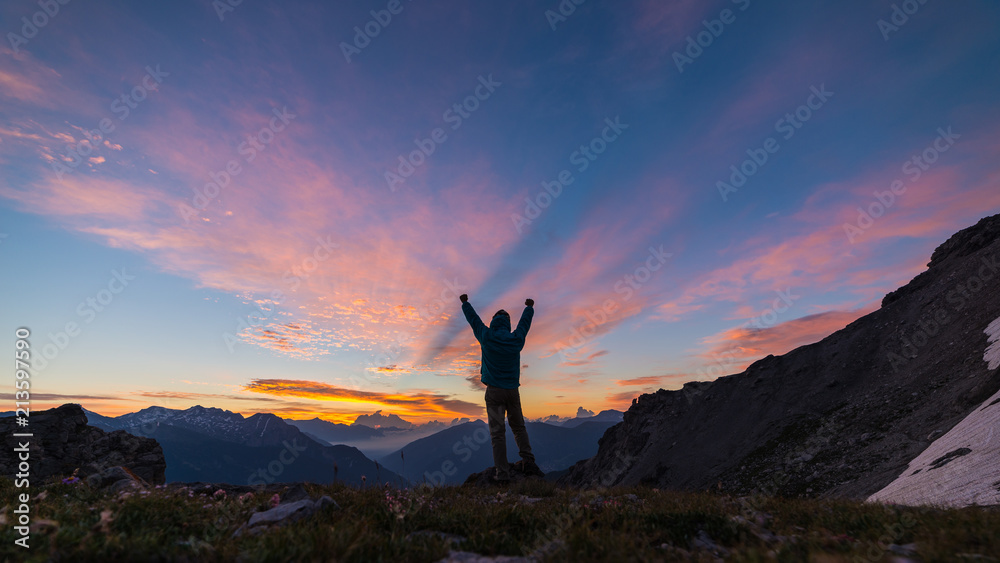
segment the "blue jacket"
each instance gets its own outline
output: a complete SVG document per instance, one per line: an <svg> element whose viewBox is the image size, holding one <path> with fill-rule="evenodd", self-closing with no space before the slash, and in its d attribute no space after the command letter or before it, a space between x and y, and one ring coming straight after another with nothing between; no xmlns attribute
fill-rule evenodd
<svg viewBox="0 0 1000 563"><path fill-rule="evenodd" d="M533 307L525 307L516 329L511 333L509 319L502 315L494 318L488 329L468 301L461 306L465 316L472 328L474 335L481 345L482 353L481 381L487 385L507 389L515 389L519 386L520 364L520 352L524 347L526 335L529 329L533 315Z"/></svg>

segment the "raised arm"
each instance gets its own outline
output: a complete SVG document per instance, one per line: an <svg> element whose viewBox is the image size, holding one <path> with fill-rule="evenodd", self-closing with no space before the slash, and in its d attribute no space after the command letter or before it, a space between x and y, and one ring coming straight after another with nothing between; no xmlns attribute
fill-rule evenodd
<svg viewBox="0 0 1000 563"><path fill-rule="evenodd" d="M462 309L465 316L472 328L474 335L479 342L482 343L482 337L487 328L478 315L469 301L467 295L463 294L460 298L462 302Z"/></svg>
<svg viewBox="0 0 1000 563"><path fill-rule="evenodd" d="M527 299L525 303L526 306L522 314L514 333L519 339L524 340L529 330L533 316L533 307L534 301L531 299Z"/></svg>

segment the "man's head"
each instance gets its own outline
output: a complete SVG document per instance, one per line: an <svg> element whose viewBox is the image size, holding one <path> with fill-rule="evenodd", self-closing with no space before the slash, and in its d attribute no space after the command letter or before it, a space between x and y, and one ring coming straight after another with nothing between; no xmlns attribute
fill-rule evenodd
<svg viewBox="0 0 1000 563"><path fill-rule="evenodd" d="M489 325L489 329L501 329L509 331L511 326L510 316L507 312L501 309L495 313Z"/></svg>

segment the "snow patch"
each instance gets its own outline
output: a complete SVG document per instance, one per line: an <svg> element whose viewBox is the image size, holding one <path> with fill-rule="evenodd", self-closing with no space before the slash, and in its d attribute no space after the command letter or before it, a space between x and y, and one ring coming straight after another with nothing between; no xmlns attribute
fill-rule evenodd
<svg viewBox="0 0 1000 563"><path fill-rule="evenodd" d="M914 459L897 479L870 497L867 501L907 505L939 505L957 507L1000 504L1000 497L996 469L1000 461L1000 392L997 392L951 430L932 443L927 449Z"/></svg>
<svg viewBox="0 0 1000 563"><path fill-rule="evenodd" d="M996 318L987 328L985 332L988 336L988 341L990 345L987 349L984 355L984 361L988 362L990 371L1000 367L1000 318Z"/></svg>

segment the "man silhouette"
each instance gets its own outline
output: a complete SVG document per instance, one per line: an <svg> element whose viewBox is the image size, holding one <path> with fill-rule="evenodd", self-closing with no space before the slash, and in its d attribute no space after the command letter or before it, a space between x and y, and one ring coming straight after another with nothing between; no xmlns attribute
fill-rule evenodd
<svg viewBox="0 0 1000 563"><path fill-rule="evenodd" d="M533 315L533 300L528 298L516 329L512 333L509 313L501 309L494 314L489 327L484 324L468 300L468 296L464 293L460 298L462 309L482 350L481 381L486 386L485 399L495 467L494 481L502 484L510 481L510 468L506 452L505 425L505 414L515 438L521 459L519 467L525 475L544 476L535 462L525 425L519 397L520 356Z"/></svg>

